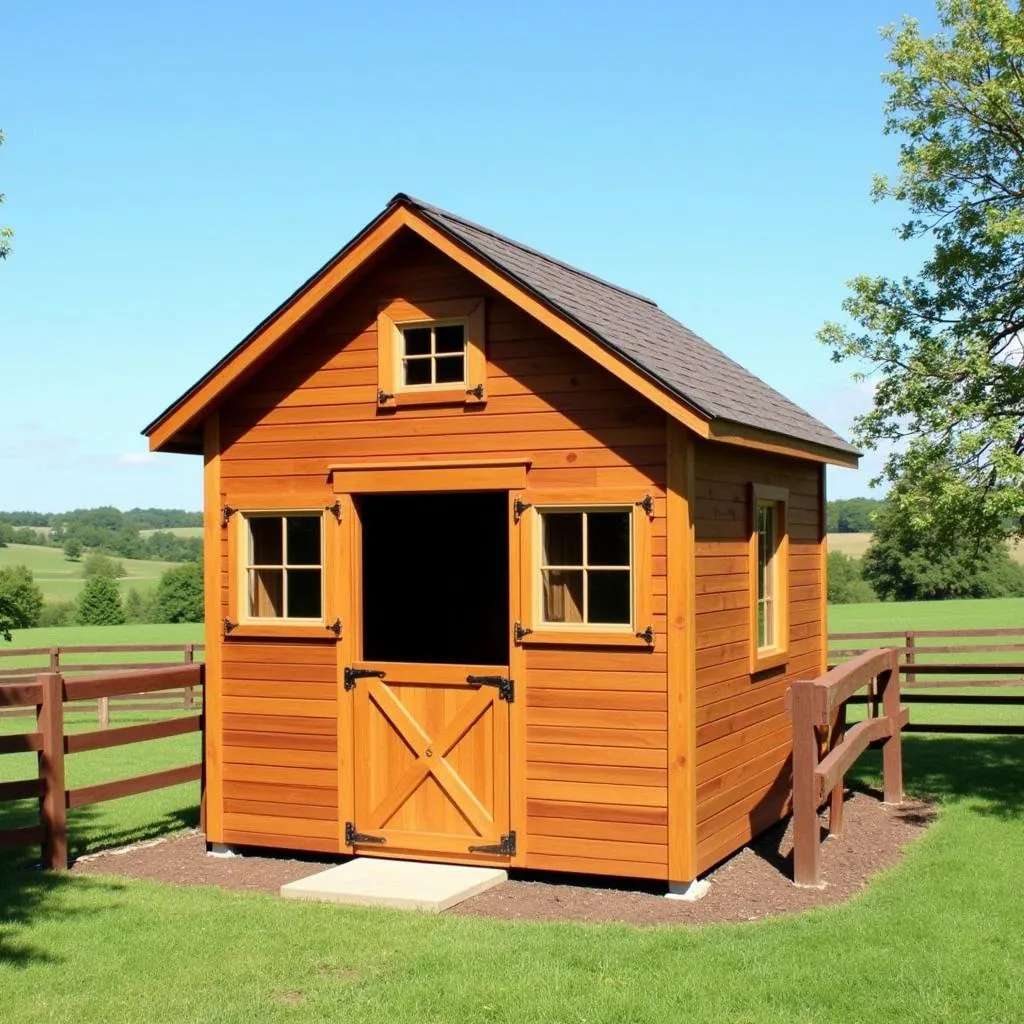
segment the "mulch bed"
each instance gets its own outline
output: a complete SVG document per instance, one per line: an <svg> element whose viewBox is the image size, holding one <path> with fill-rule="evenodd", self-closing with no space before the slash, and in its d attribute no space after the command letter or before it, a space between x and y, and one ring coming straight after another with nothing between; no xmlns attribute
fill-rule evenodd
<svg viewBox="0 0 1024 1024"><path fill-rule="evenodd" d="M874 875L897 862L908 844L921 835L936 815L933 804L911 800L898 807L885 807L876 794L856 792L846 802L843 834L830 837L822 847L823 889L796 888L791 882L792 860L791 822L783 821L707 875L711 885L707 896L695 903L664 899L664 888L626 880L597 880L583 877L517 873L512 879L447 911L455 915L541 921L623 922L637 925L690 924L751 921L841 903L865 888ZM79 859L72 867L73 873L150 879L180 885L212 885L227 889L276 893L282 884L310 875L337 862L269 856L217 857L207 855L202 835L192 832Z"/></svg>

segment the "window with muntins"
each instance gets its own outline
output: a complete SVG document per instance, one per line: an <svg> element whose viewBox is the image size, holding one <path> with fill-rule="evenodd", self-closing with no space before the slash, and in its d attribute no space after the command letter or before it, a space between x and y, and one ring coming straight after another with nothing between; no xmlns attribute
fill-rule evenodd
<svg viewBox="0 0 1024 1024"><path fill-rule="evenodd" d="M787 517L788 493L786 489L772 486L751 484L751 523L749 560L750 574L750 671L754 673L784 665L788 658L789 636L789 609L788 564L789 543Z"/></svg>
<svg viewBox="0 0 1024 1024"><path fill-rule="evenodd" d="M628 508L556 509L538 509L540 521L540 581L541 621L546 625L566 624L628 626L633 620L633 581L632 510Z"/></svg>
<svg viewBox="0 0 1024 1024"><path fill-rule="evenodd" d="M404 388L415 388L441 385L466 384L466 325L462 323L437 323L399 326L401 341L401 381Z"/></svg>
<svg viewBox="0 0 1024 1024"><path fill-rule="evenodd" d="M322 515L313 513L289 513L285 514L246 514L245 617L250 620L323 621L323 558Z"/></svg>
<svg viewBox="0 0 1024 1024"><path fill-rule="evenodd" d="M757 646L759 651L775 647L777 638L777 521L777 506L773 503L759 502L757 506Z"/></svg>

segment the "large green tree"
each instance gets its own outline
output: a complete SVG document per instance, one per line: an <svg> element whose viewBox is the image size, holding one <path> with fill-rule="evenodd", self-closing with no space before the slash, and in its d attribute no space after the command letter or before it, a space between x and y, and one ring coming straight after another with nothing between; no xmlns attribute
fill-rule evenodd
<svg viewBox="0 0 1024 1024"><path fill-rule="evenodd" d="M898 175L875 179L874 197L899 201L907 212L900 236L930 245L931 253L915 275L897 279L863 276L853 280L843 307L853 324L827 323L818 336L833 349L833 359L857 361L863 375L877 378L872 409L855 423L856 439L867 448L892 445L882 476L901 485L895 493L902 516L919 527L959 536L968 528L976 539L1024 533L1024 148L1024 12L1008 0L936 0L941 29L929 37L912 18L883 31L890 44L885 132L900 138Z"/></svg>
<svg viewBox="0 0 1024 1024"><path fill-rule="evenodd" d="M9 254L10 250L10 240L12 236L12 230L8 227L4 227L0 226L0 259L6 258ZM4 141L4 134L0 130L0 146L2 146ZM5 198L4 194L0 192L0 205L4 202Z"/></svg>
<svg viewBox="0 0 1024 1024"><path fill-rule="evenodd" d="M109 576L95 575L87 579L78 599L77 606L77 622L81 625L115 625L124 623L125 617L117 585Z"/></svg>
<svg viewBox="0 0 1024 1024"><path fill-rule="evenodd" d="M26 566L17 565L0 568L0 623L0 632L5 634L12 628L31 628L37 625L44 601L44 597L40 587L36 584L32 573Z"/></svg>
<svg viewBox="0 0 1024 1024"><path fill-rule="evenodd" d="M174 623L183 622L202 622L204 617L203 582L203 569L200 563L187 563L164 572L158 584L154 597L154 616L157 621Z"/></svg>

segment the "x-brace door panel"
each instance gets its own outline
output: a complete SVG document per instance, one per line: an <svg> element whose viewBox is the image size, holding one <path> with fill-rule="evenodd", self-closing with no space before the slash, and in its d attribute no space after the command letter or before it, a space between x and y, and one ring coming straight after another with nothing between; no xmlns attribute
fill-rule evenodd
<svg viewBox="0 0 1024 1024"><path fill-rule="evenodd" d="M443 665L367 662L352 667L375 673L358 677L354 690L355 818L358 833L382 840L359 850L384 855L390 850L469 856L469 847L496 845L509 830L509 705L495 686L467 683L467 677L508 676L508 666Z"/></svg>

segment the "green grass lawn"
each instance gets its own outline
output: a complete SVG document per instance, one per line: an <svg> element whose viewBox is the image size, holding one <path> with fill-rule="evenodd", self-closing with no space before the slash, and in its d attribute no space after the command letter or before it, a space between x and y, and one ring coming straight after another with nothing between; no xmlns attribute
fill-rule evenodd
<svg viewBox="0 0 1024 1024"><path fill-rule="evenodd" d="M31 570L47 601L66 601L75 599L84 585L82 573L82 561L73 562L66 559L61 548L12 544L0 549L0 568L16 565L25 565ZM127 575L117 581L122 595L132 588L144 591L153 590L163 572L181 563L129 559L116 557L112 560L122 563Z"/></svg>
<svg viewBox="0 0 1024 1024"><path fill-rule="evenodd" d="M4 1020L32 1022L217 1022L417 1022L500 1022L504 1024L692 1022L993 1022L1017 1020L1024 997L1024 889L1017 883L1024 840L1024 742L1019 740L910 737L905 743L908 786L942 801L939 820L898 866L875 880L864 894L842 907L748 925L638 929L618 925L530 924L287 902L271 896L172 886L114 878L74 878L11 867L0 873L0 985ZM131 835L145 836L194 815L195 787L189 805L148 796L97 806L92 818L72 820L73 843L83 849ZM860 775L873 780L876 765L869 761Z"/></svg>

